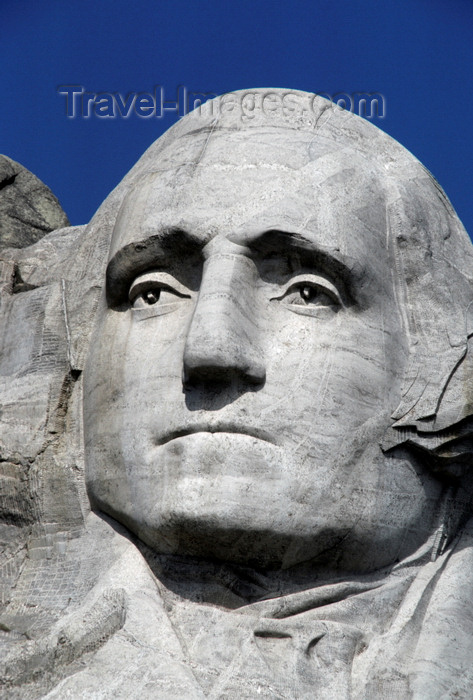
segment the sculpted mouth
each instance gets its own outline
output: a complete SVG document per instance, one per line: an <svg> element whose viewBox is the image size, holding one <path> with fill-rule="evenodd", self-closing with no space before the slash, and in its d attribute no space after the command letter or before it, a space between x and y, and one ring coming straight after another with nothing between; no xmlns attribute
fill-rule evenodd
<svg viewBox="0 0 473 700"><path fill-rule="evenodd" d="M242 427L229 424L210 425L206 424L197 424L173 430L167 433L155 441L156 446L161 446L175 439L199 433L226 434L240 435L253 438L270 443L275 444L274 437L266 431L258 428Z"/></svg>

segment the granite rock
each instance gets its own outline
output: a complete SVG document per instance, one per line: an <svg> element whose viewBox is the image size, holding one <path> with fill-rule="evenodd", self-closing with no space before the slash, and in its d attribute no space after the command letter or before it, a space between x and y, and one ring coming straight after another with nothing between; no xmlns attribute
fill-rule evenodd
<svg viewBox="0 0 473 700"><path fill-rule="evenodd" d="M57 199L46 185L23 166L4 155L0 155L0 249L8 247L22 248L35 243L49 232L69 225L68 219Z"/></svg>
<svg viewBox="0 0 473 700"><path fill-rule="evenodd" d="M83 698L216 699L293 698L299 700L466 700L473 697L473 593L471 324L473 247L441 187L412 155L376 127L316 96L290 90L250 90L218 98L178 122L148 150L85 226L55 230L31 246L5 249L0 256L0 379L1 645L0 694L13 700Z"/></svg>

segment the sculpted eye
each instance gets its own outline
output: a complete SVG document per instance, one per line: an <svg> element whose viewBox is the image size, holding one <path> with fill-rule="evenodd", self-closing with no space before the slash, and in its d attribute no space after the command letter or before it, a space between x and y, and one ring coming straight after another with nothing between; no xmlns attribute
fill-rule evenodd
<svg viewBox="0 0 473 700"><path fill-rule="evenodd" d="M139 285L135 285L130 291L130 295L129 295L132 308L143 308L147 306L152 306L158 303L163 296L164 298L163 289L155 284L151 287L143 289L143 284Z"/></svg>
<svg viewBox="0 0 473 700"><path fill-rule="evenodd" d="M182 285L179 281L167 273L163 272L149 272L137 277L132 284L129 291L129 299L132 310L137 312L139 318L146 318L153 316L169 313L177 309L183 300L191 298L189 290Z"/></svg>
<svg viewBox="0 0 473 700"><path fill-rule="evenodd" d="M156 289L143 292L134 300L136 304L137 299L141 299L146 305L152 305L156 304L159 300L161 292L161 289L158 288Z"/></svg>
<svg viewBox="0 0 473 700"><path fill-rule="evenodd" d="M285 296L286 303L290 303L302 305L317 304L326 306L334 304L332 298L323 290L319 287L307 284L300 284L302 285L292 286Z"/></svg>
<svg viewBox="0 0 473 700"><path fill-rule="evenodd" d="M327 279L314 275L304 275L299 278L292 279L290 283L282 295L272 299L272 301L278 301L285 306L294 312L309 315L315 315L324 309L330 310L336 312L343 306L341 298L335 286Z"/></svg>

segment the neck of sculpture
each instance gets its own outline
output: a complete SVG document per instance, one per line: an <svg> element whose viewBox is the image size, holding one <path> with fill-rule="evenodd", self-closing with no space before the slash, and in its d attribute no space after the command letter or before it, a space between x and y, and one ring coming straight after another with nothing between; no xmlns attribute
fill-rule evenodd
<svg viewBox="0 0 473 700"><path fill-rule="evenodd" d="M398 572L408 568L417 568L430 560L431 554L431 542L427 543L405 561L377 570L360 574L348 571L341 571L318 566L313 562L308 562L289 569L259 570L255 568L207 560L201 558L166 554L157 554L141 542L136 542L155 577L167 589L180 598L198 603L214 605L228 609L236 609L262 601L297 595L303 592L312 591L316 598L321 597L321 604L333 603L355 593L379 587L387 580L394 570ZM321 595L315 595L314 591L319 591Z"/></svg>

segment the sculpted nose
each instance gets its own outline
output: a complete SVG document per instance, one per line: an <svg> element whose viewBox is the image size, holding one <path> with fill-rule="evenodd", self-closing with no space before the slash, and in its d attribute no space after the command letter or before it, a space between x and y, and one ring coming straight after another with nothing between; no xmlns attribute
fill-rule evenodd
<svg viewBox="0 0 473 700"><path fill-rule="evenodd" d="M183 383L186 388L198 385L221 385L230 384L237 379L253 386L263 384L265 380L265 368L259 342L258 320L255 305L254 282L251 278L248 261L238 261L232 256L219 256L215 259L206 261L198 300L188 333L184 352L183 373Z"/></svg>

